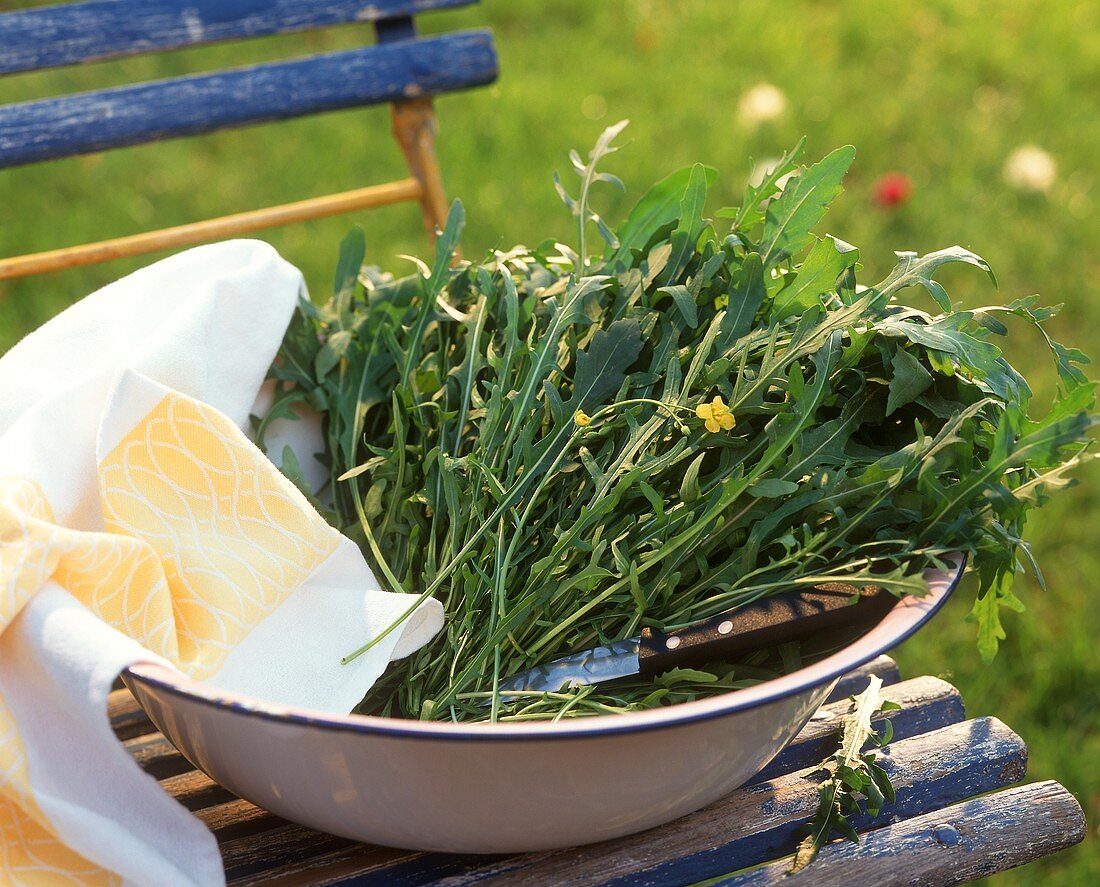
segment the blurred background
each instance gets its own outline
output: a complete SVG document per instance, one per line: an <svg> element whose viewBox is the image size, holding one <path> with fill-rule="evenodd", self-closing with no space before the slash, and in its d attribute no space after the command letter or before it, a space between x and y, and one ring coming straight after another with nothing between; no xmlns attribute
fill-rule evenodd
<svg viewBox="0 0 1100 887"><path fill-rule="evenodd" d="M826 230L860 247L868 281L886 275L896 249L928 251L957 243L983 254L1000 277L999 293L979 274L948 267L941 278L955 299L970 307L1040 292L1045 302L1066 304L1052 328L1060 340L1100 355L1100 187L1100 5L1093 0L924 0L918 3L840 0L486 0L479 8L422 17L425 31L492 26L501 56L501 79L492 87L439 99L440 156L449 195L463 199L469 218L464 253L554 237L571 241L572 223L551 187L552 171L567 172L570 147L586 152L604 126L628 117L627 147L606 166L627 182L628 194L604 193L601 213L616 222L647 186L674 169L700 160L720 170L710 208L737 202L747 177L806 135L811 160L846 142L859 150L846 190L827 219ZM1100 609L1093 600L1100 581L1100 470L1094 465L1079 485L1043 510L1029 532L1049 587L1022 576L1018 589L1029 612L1007 616L1008 639L993 666L981 666L965 616L973 589L963 589L936 622L896 653L905 675L939 674L959 687L972 715L996 714L1024 736L1031 751L1030 779L1059 779L1082 800L1091 829L1083 846L996 878L996 884L1100 884ZM48 249L376 183L407 174L389 130L389 109L358 110L0 172L0 256ZM0 103L370 43L370 29L353 27L8 78L0 82ZM328 294L339 240L354 221L366 228L370 261L403 273L411 267L397 255L429 251L415 203L261 233L301 269L318 297ZM0 352L69 303L156 256L0 284ZM1033 334L1020 327L1009 357L1036 385L1035 410L1049 402L1055 375ZM0 2L0 9L42 5L35 2Z"/></svg>

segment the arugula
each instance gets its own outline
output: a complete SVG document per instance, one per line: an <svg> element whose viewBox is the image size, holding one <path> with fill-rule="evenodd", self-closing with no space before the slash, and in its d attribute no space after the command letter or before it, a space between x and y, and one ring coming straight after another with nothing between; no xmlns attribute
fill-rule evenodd
<svg viewBox="0 0 1100 887"><path fill-rule="evenodd" d="M819 807L808 827L808 833L795 852L788 874L795 874L808 866L836 832L857 844L860 839L848 819L848 814L860 814L860 796L864 799L867 813L874 818L884 805L895 801L895 791L888 774L877 762L874 751L863 751L871 743L881 746L888 744L893 734L891 720L883 719L883 731L881 735L874 729L873 722L877 714L900 710L900 706L895 702L883 700L881 695L882 679L872 675L868 686L861 694L852 697L849 711L842 721L839 750L820 766L829 776L819 788Z"/></svg>
<svg viewBox="0 0 1100 887"><path fill-rule="evenodd" d="M972 618L981 656L994 657L1009 612L1022 607L1013 582L1021 564L1034 565L1024 534L1029 513L1072 483L1072 470L1090 455L1095 397L1081 351L1055 343L1045 328L1054 311L1028 299L971 309L954 306L934 276L948 262L993 274L977 255L957 247L920 256L902 251L896 268L877 284L861 285L855 247L814 233L855 154L846 147L809 166L798 166L800 146L745 195L740 207L708 215L706 197L716 173L696 164L654 185L615 231L594 206L602 185L622 186L603 166L617 151L618 124L605 132L587 158L571 152L575 185L556 184L576 227L576 243L493 251L477 260L455 260L465 219L456 202L430 262L414 260L415 272L400 278L360 264L365 253L362 231L353 230L341 249L330 301L299 306L270 374L277 386L271 415L256 421L259 440L272 420L312 408L323 416L328 485L315 496L330 521L357 542L386 587L440 600L449 619L437 639L387 670L358 710L386 715L459 721L548 719L641 709L714 694L782 673L800 659L788 649L617 685L501 699L500 680L530 666L651 627L667 631L794 587L834 581L883 586L898 595L926 593L922 573L963 551L978 579ZM1046 415L1034 416L1029 385L1007 359L1013 324L1039 330L1062 383ZM910 286L930 290L941 313L928 314L900 301ZM598 252L586 248L593 227L603 242ZM288 459L283 468L301 482L300 466Z"/></svg>
<svg viewBox="0 0 1100 887"><path fill-rule="evenodd" d="M802 168L788 182L778 197L768 203L760 246L764 267L769 268L800 252L812 239L811 230L823 216L832 200L840 193L842 180L855 157L855 149L849 145L835 150L811 168Z"/></svg>

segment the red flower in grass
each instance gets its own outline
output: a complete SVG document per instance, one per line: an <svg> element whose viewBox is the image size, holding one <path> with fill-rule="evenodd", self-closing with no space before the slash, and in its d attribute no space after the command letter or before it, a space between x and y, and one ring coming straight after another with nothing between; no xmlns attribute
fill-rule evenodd
<svg viewBox="0 0 1100 887"><path fill-rule="evenodd" d="M893 208L908 200L912 192L912 183L908 176L899 172L890 172L880 177L873 185L873 193L875 202L880 206L886 208Z"/></svg>

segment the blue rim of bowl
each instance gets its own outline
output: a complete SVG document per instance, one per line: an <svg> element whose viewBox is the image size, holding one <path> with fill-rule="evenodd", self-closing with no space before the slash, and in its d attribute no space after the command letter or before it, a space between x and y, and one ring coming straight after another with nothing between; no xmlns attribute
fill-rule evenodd
<svg viewBox="0 0 1100 887"><path fill-rule="evenodd" d="M690 710L699 703L689 702L649 711L587 717L566 722L537 722L509 725L503 731L500 725L407 721L402 719L363 715L331 715L275 709L280 707L255 699L247 702L219 697L189 691L168 680L132 672L128 667L123 673L124 681L148 684L163 692L203 705L269 721L332 731L366 734L379 738L406 738L429 740L523 741L593 737L673 728L761 707L824 685L883 654L911 637L939 611L957 588L965 572L968 557L962 553L941 595L925 613L898 635L892 635L857 656L822 674L809 676L804 682L750 698L745 690L728 692L705 702L726 702L703 711ZM666 715L640 723L635 720L639 715ZM784 678L777 678L749 689L754 690L778 683ZM844 650L859 643L858 638Z"/></svg>

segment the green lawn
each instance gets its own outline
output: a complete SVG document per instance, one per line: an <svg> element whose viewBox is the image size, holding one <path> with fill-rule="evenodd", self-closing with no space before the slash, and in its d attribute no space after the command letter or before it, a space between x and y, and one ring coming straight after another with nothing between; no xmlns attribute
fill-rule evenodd
<svg viewBox="0 0 1100 887"><path fill-rule="evenodd" d="M464 198L469 216L467 255L495 246L570 237L571 225L551 187L550 172L566 169L568 148L587 148L604 126L628 116L630 144L612 164L634 194L671 169L699 160L720 168L716 201L735 202L753 158L772 157L806 133L811 156L850 142L860 151L847 190L829 221L828 231L856 244L874 273L892 266L892 249L927 250L958 243L984 254L1001 278L997 295L979 274L949 269L943 276L953 295L967 304L1037 293L1067 306L1054 328L1059 337L1095 353L1100 335L1100 264L1096 149L1100 142L1100 6L1090 0L888 3L871 0L779 2L707 0L488 0L480 9L424 17L431 29L490 24L497 34L503 76L494 87L440 99L441 156L450 193ZM979 664L965 616L967 589L932 626L897 653L906 674L939 673L961 688L972 715L996 714L1024 736L1031 750L1031 778L1058 778L1081 798L1092 824L1084 846L997 879L1000 884L1100 884L1100 655L1100 616L1088 598L1100 579L1100 472L1095 467L1037 521L1031 534L1050 587L1021 582L1030 612L1008 620L1009 639L992 668ZM404 174L388 130L388 111L376 108L0 172L0 255L37 250L353 187ZM369 38L354 28L9 79L0 84L0 102L345 46ZM0 350L74 300L145 260L0 285ZM320 292L329 282L338 242L351 220L345 217L265 234ZM407 267L394 256L427 248L416 208L400 205L355 218L367 229L372 260L395 269ZM1046 148L1058 163L1058 179L1046 194L1021 194L1003 182L1001 168L1011 150L1031 142ZM738 104L745 91L763 80L781 87L790 102L784 116L756 128L739 120ZM891 170L904 171L914 182L913 199L894 211L877 208L871 198L873 180ZM1025 333L1015 362L1049 393L1052 374L1037 346ZM625 206L608 198L605 215L616 220Z"/></svg>

